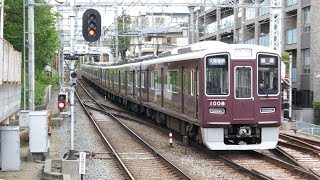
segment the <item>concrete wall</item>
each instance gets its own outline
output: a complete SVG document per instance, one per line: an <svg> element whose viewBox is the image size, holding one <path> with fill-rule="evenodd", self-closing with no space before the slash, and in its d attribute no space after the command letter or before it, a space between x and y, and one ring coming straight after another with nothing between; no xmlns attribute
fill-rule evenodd
<svg viewBox="0 0 320 180"><path fill-rule="evenodd" d="M21 98L21 84L4 84L0 85L0 109L1 107L0 114L0 123L8 118L12 115L16 113L20 108Z"/></svg>
<svg viewBox="0 0 320 180"><path fill-rule="evenodd" d="M292 119L296 121L299 121L313 124L314 123L313 110L312 108L305 108L301 109L293 109L292 115Z"/></svg>

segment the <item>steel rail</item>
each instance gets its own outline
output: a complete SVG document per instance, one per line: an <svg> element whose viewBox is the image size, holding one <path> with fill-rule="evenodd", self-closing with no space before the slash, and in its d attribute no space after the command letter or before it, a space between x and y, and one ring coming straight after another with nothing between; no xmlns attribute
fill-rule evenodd
<svg viewBox="0 0 320 180"><path fill-rule="evenodd" d="M103 140L103 143L108 146L108 147L112 152L116 159L120 165L120 167L125 173L128 177L129 179L133 180L135 179L131 173L125 165L123 161L122 161L120 157L114 149L111 144L103 134L101 130L98 126L96 122L94 120L92 116L88 110L87 109L83 102L79 96L77 92L76 91L76 95L78 99L85 111L87 115L88 116L89 116L91 121L94 125L95 128L98 132L100 136Z"/></svg>
<svg viewBox="0 0 320 180"><path fill-rule="evenodd" d="M172 163L171 161L166 158L159 152L150 145L137 134L134 132L127 126L123 123L112 113L111 113L106 109L92 97L89 93L79 81L78 82L78 83L83 89L92 99L96 104L100 107L112 118L119 124L130 134L143 145L147 148L153 152L156 157L168 166L178 174L184 179L191 179L189 180L193 179L190 177L179 168Z"/></svg>
<svg viewBox="0 0 320 180"><path fill-rule="evenodd" d="M305 141L309 141L308 140L304 138L300 138L292 136L285 134L281 133L280 132L279 137L285 140L294 141L294 143L299 144L305 146L306 146L310 149L314 149L316 152L320 153L320 149L319 147L315 147L315 145L310 142L312 141L307 142ZM317 141L313 141L314 143ZM319 141L318 144L320 145Z"/></svg>
<svg viewBox="0 0 320 180"><path fill-rule="evenodd" d="M280 137L283 136L290 137L294 139L297 139L312 146L316 149L320 150L320 141L318 141L314 140L301 137L297 136L289 135L291 134L280 133ZM314 146L318 146L319 147L314 147Z"/></svg>

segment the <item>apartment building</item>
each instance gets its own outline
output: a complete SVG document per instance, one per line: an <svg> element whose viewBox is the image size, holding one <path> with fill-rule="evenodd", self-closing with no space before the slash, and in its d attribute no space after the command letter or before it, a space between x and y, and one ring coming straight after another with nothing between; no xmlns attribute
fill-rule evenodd
<svg viewBox="0 0 320 180"><path fill-rule="evenodd" d="M135 57L139 56L139 50L142 56L147 55L151 55L163 52L174 48L178 46L188 45L187 33L187 29L189 18L188 19L189 13L183 12L172 13L160 12L154 12L150 13L147 13L141 16L142 25L140 29L138 23L133 23L131 31L126 34L130 36L130 50L129 57ZM134 22L138 22L138 17L132 21ZM141 44L141 47L138 45Z"/></svg>
<svg viewBox="0 0 320 180"><path fill-rule="evenodd" d="M292 74L293 96L293 106L297 107L306 108L312 107L313 100L320 100L320 44L318 40L320 40L320 4L318 0L282 0L282 14L281 51L286 51L292 54ZM196 41L213 40L217 40L229 43L236 43L255 44L269 46L270 34L270 15L271 7L263 7L257 8L253 7L251 8L221 8L201 9L196 12L197 17L195 22L195 26L199 33L194 37ZM263 4L269 5L270 0L265 0ZM249 3L253 1L244 0L244 3Z"/></svg>

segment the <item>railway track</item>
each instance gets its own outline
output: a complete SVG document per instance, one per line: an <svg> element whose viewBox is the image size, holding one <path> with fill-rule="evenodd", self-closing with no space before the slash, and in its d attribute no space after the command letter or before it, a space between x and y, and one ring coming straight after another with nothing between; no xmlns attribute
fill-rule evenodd
<svg viewBox="0 0 320 180"><path fill-rule="evenodd" d="M243 169L250 172L250 173L255 175L262 179L319 179L315 175L308 171L304 169L290 164L280 160L258 152L256 151L236 151L228 152L224 151L219 153L220 156L228 161L230 161L236 165L239 169Z"/></svg>
<svg viewBox="0 0 320 180"><path fill-rule="evenodd" d="M106 112L109 116L107 117L103 114L97 110L92 109L87 111L96 127L96 128L103 138L105 142L112 151L121 167L124 171L126 175L129 179L146 179L144 178L156 179L160 177L163 179L191 179L191 178L174 165L153 148L125 125L121 122L111 113L106 110L101 104L94 100L92 96L87 92L80 82L77 83L82 87L81 98L87 94L88 99L80 99L80 100L84 107L89 104L91 106L97 108L99 107Z"/></svg>
<svg viewBox="0 0 320 180"><path fill-rule="evenodd" d="M224 172L229 172L236 173L235 171L241 172L254 179L293 179L319 179L313 172L303 168L298 164L292 163L290 164L275 158L276 157L270 157L267 155L263 155L257 152L248 152L239 151L237 154L233 154L233 156L229 156L231 151L226 151L221 154L207 149L203 147L191 142L192 146L197 147L201 152L210 156L212 163L214 166L218 166L228 170ZM114 115L121 119L124 119L141 123L139 127L142 125L151 124L147 126L157 127L157 125L152 124L144 120L141 121L137 120L138 118L133 117L132 114L125 111L117 112L117 108L110 108L110 110L115 112ZM86 107L100 111L101 113L105 113L105 111L92 105L93 104L86 103ZM109 106L113 106L106 102L103 102L105 106L109 109ZM170 130L159 130L167 134ZM182 137L177 138L178 136L174 139L182 139ZM246 157L245 163L242 163ZM156 129L164 129L159 127ZM261 164L266 164L262 167ZM230 171L230 168L235 169ZM127 122L126 120L121 122ZM99 102L102 103L102 101Z"/></svg>
<svg viewBox="0 0 320 180"><path fill-rule="evenodd" d="M305 169L311 172L320 179L320 157L319 142L304 138L285 134L281 133L283 134L280 134L280 141L279 141L277 149L282 152L282 154L292 161L292 162Z"/></svg>

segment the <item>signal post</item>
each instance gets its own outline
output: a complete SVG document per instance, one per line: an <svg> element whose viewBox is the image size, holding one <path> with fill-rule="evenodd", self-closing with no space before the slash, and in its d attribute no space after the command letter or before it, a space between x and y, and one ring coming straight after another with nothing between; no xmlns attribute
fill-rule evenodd
<svg viewBox="0 0 320 180"><path fill-rule="evenodd" d="M60 114L66 114L70 116L70 149L68 155L67 160L76 160L74 146L74 137L75 109L74 96L76 83L76 79L77 75L75 67L75 60L79 60L79 57L74 54L74 44L75 46L74 37L74 24L75 24L74 20L75 18L74 11L71 11L70 20L70 38L71 36L70 45L70 55L65 57L64 59L69 61L68 65L70 73L69 74L70 81L69 82L69 87L65 88L69 90L70 100L70 112L63 112ZM85 40L89 42L93 42L98 40L101 35L101 15L97 10L93 9L89 9L84 12L83 17L82 33ZM66 97L64 93L59 93L58 98L58 107L61 113L64 108L66 104ZM71 0L70 3L71 7L74 8L74 0Z"/></svg>

